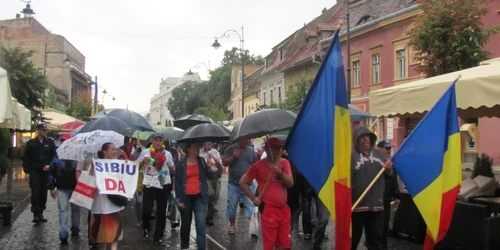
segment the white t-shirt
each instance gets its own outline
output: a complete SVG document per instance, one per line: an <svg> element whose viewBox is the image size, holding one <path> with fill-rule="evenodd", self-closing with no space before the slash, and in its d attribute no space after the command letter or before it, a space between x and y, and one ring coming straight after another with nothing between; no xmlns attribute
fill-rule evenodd
<svg viewBox="0 0 500 250"><path fill-rule="evenodd" d="M164 185L171 184L172 182L170 177L169 168L174 166L173 158L171 154L171 153L166 150L163 150L166 160L161 170L166 172L165 180ZM147 150L143 150L137 160L141 161L146 157L151 157L150 151L148 148ZM146 175L149 169L154 169L152 170L157 171L155 167L150 163L146 163L145 166L144 171L144 175Z"/></svg>
<svg viewBox="0 0 500 250"><path fill-rule="evenodd" d="M200 151L199 156L203 158L204 158L207 163L207 164L211 162L216 162L208 156L211 154L217 159L217 161L222 163L221 157L219 151L213 148L212 149L208 151L208 152L203 149L200 149ZM218 170L216 166L214 166L210 168L210 172L217 172Z"/></svg>

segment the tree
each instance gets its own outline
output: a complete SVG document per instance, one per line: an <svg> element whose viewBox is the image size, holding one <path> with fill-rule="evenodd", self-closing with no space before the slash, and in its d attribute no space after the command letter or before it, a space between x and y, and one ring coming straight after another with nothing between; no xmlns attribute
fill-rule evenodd
<svg viewBox="0 0 500 250"><path fill-rule="evenodd" d="M494 178L495 176L492 169L493 162L492 160L487 154L483 153L480 157L477 157L474 165L473 172L471 178L474 178L480 175Z"/></svg>
<svg viewBox="0 0 500 250"><path fill-rule="evenodd" d="M172 96L173 97L169 98L167 106L170 112L174 119L176 119L184 115L193 113L196 108L206 105L206 90L207 84L188 81L177 87L172 91Z"/></svg>
<svg viewBox="0 0 500 250"><path fill-rule="evenodd" d="M198 108L194 111L195 113L204 115L212 119L217 122L227 121L228 119L228 115L222 108L213 104L207 107L200 107Z"/></svg>
<svg viewBox="0 0 500 250"><path fill-rule="evenodd" d="M305 76L307 75L303 75L300 80L299 80L292 86L290 90L287 91L286 100L282 103L281 108L294 112L298 113L302 104L305 99L306 95L312 81Z"/></svg>
<svg viewBox="0 0 500 250"><path fill-rule="evenodd" d="M12 141L10 129L4 128L0 128L0 177L1 175L0 180L6 172L9 166L10 162L8 158L8 151L11 146L11 139Z"/></svg>
<svg viewBox="0 0 500 250"><path fill-rule="evenodd" d="M224 55L222 62L221 61L222 66L228 65L232 67L233 66L242 64L242 54L239 48L234 47L230 50L225 50ZM256 56L252 54L247 50L244 50L243 56L246 65L262 65L266 62L265 61L260 55Z"/></svg>
<svg viewBox="0 0 500 250"><path fill-rule="evenodd" d="M410 44L417 52L414 58L422 63L417 70L429 77L430 77L476 66L482 61L488 59L490 53L482 49L492 34L498 32L498 26L492 29L485 30L482 26L480 18L488 12L486 0L418 0L423 13L416 18L414 25L408 32L411 37Z"/></svg>
<svg viewBox="0 0 500 250"><path fill-rule="evenodd" d="M23 52L21 47L10 48L2 47L0 49L0 67L4 68L8 73L10 85L13 97L17 99L19 103L23 104L27 108L31 111L33 122L38 123L45 122L42 114L38 109L45 107L46 98L45 91L49 85L47 79L39 69L36 69L33 63L30 59L33 55L34 51Z"/></svg>
<svg viewBox="0 0 500 250"><path fill-rule="evenodd" d="M76 118L83 121L88 121L91 115L93 106L92 105L91 96L90 92L81 92L76 95L76 96L70 106L66 112L66 114L67 114Z"/></svg>
<svg viewBox="0 0 500 250"><path fill-rule="evenodd" d="M59 111L64 112L66 111L66 107L65 106L58 103L57 100L56 94L54 89L49 83L47 88L48 92L46 102L46 107L52 108Z"/></svg>

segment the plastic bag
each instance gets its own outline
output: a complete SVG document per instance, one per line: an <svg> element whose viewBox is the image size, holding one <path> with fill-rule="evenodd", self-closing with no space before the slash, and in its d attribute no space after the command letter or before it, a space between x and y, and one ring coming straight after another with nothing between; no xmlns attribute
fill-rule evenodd
<svg viewBox="0 0 500 250"><path fill-rule="evenodd" d="M259 235L260 215L258 207L255 207L251 217L250 223L250 227L249 231L250 235Z"/></svg>

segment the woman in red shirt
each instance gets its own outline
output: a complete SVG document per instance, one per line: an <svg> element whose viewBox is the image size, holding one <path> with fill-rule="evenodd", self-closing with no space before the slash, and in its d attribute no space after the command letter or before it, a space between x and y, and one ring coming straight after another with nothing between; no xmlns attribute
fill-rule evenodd
<svg viewBox="0 0 500 250"><path fill-rule="evenodd" d="M206 219L208 199L208 188L206 182L206 171L207 165L203 158L199 157L199 152L201 147L201 143L186 143L186 157L177 163L175 174L175 188L177 205L181 214L181 249L189 249L190 232L192 219L194 212L197 237L196 238L197 245L199 250L206 250Z"/></svg>

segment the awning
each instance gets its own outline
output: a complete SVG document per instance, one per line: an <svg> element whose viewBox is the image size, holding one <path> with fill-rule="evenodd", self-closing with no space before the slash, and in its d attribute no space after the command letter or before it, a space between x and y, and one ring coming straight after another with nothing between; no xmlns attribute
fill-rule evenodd
<svg viewBox="0 0 500 250"><path fill-rule="evenodd" d="M11 91L6 70L0 67L0 128L15 128L14 112L14 108L13 104L11 100L12 96L11 95Z"/></svg>
<svg viewBox="0 0 500 250"><path fill-rule="evenodd" d="M47 125L53 125L58 128L59 126L69 122L78 121L80 121L78 119L65 114L56 110L52 109L45 109L41 110L43 116L48 120L46 121Z"/></svg>
<svg viewBox="0 0 500 250"><path fill-rule="evenodd" d="M456 96L459 115L463 117L487 117L500 116L500 64L492 60L488 64L468 69L433 77L383 89L371 92L369 96L370 113L374 116L385 116L389 117L396 116L406 116L425 113L431 108L443 94L453 81L461 74L462 76L456 86Z"/></svg>

